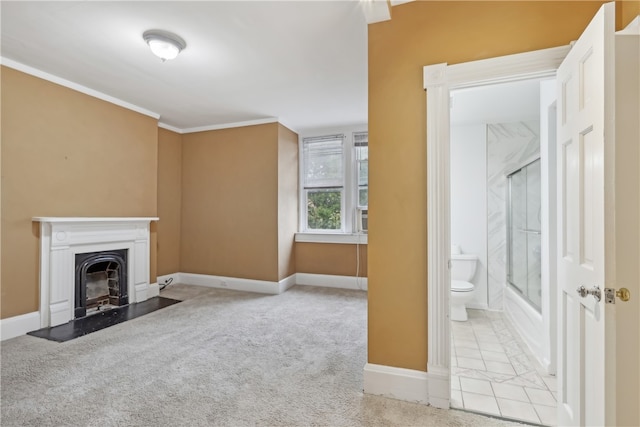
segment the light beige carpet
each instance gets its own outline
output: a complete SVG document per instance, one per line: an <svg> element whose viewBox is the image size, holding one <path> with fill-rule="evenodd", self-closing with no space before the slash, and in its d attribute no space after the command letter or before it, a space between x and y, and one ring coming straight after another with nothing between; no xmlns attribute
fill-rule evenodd
<svg viewBox="0 0 640 427"><path fill-rule="evenodd" d="M297 286L281 295L273 296L172 284L161 295L185 301L141 317L65 343L58 343L30 336L23 336L3 342L1 350L1 426L10 426L500 426L517 424L454 410L444 410L363 394L362 376L366 358L366 292Z"/></svg>

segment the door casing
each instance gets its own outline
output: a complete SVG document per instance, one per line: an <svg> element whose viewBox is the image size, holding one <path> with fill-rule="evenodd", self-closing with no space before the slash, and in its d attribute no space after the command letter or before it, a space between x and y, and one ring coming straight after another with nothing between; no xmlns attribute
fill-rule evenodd
<svg viewBox="0 0 640 427"><path fill-rule="evenodd" d="M450 177L450 129L449 106L451 90L537 78L554 77L558 67L569 51L571 46L559 47L452 65L444 63L425 66L423 78L427 101L427 239L428 341L428 363L427 367L429 404L442 408L450 408L450 334L449 313L450 277L449 266L451 249L450 234L450 197L449 193Z"/></svg>

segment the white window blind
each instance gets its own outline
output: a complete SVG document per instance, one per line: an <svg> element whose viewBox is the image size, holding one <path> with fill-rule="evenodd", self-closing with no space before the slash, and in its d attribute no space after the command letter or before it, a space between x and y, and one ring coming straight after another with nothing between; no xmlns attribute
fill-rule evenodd
<svg viewBox="0 0 640 427"><path fill-rule="evenodd" d="M368 203L368 132L355 132L353 135L356 162L357 184L357 205L359 209L367 209Z"/></svg>
<svg viewBox="0 0 640 427"><path fill-rule="evenodd" d="M344 230L344 184L345 180L344 167L344 134L338 134L319 137L303 138L303 182L305 230Z"/></svg>
<svg viewBox="0 0 640 427"><path fill-rule="evenodd" d="M329 136L312 138L304 138L303 143L304 179L304 189L321 189L342 188L344 185L344 172L343 145L344 135L333 135Z"/></svg>

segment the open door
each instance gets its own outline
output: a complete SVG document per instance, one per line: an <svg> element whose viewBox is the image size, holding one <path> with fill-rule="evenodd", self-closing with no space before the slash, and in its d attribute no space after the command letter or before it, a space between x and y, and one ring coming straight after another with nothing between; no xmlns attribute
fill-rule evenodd
<svg viewBox="0 0 640 427"><path fill-rule="evenodd" d="M616 425L616 377L621 367L617 366L615 289L604 292L616 284L616 260L617 236L620 241L620 224L616 222L616 200L620 203L625 198L614 178L621 163L615 159L623 137L616 134L615 109L615 11L613 2L603 5L557 70L558 115L558 333L558 425ZM637 194L635 205L630 207L637 213ZM634 229L626 232L637 233L637 221ZM639 329L635 326L635 340Z"/></svg>
<svg viewBox="0 0 640 427"><path fill-rule="evenodd" d="M559 354L558 379L558 425L605 425L605 345L606 321L604 302L601 297L605 281L605 206L604 189L605 163L604 159L605 143L612 144L613 140L605 140L605 125L609 112L605 110L605 89L613 76L609 69L612 59L612 45L614 33L614 4L604 4L559 67L557 76L558 114L558 264L559 314L558 318Z"/></svg>

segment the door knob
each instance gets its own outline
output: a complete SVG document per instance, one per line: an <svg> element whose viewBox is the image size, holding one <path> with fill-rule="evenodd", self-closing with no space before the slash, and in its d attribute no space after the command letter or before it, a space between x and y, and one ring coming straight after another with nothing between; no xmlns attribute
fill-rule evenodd
<svg viewBox="0 0 640 427"><path fill-rule="evenodd" d="M587 289L583 286L579 286L576 291L580 296L584 298L588 295L593 295L595 299L599 302L601 299L601 291L600 289L597 285L592 287L592 289Z"/></svg>
<svg viewBox="0 0 640 427"><path fill-rule="evenodd" d="M624 302L629 301L630 297L630 291L624 287L617 290L613 288L605 288L605 303L610 304L615 304L615 297L617 297Z"/></svg>
<svg viewBox="0 0 640 427"><path fill-rule="evenodd" d="M617 297L624 302L629 301L630 297L630 291L626 288L621 288L615 292Z"/></svg>

